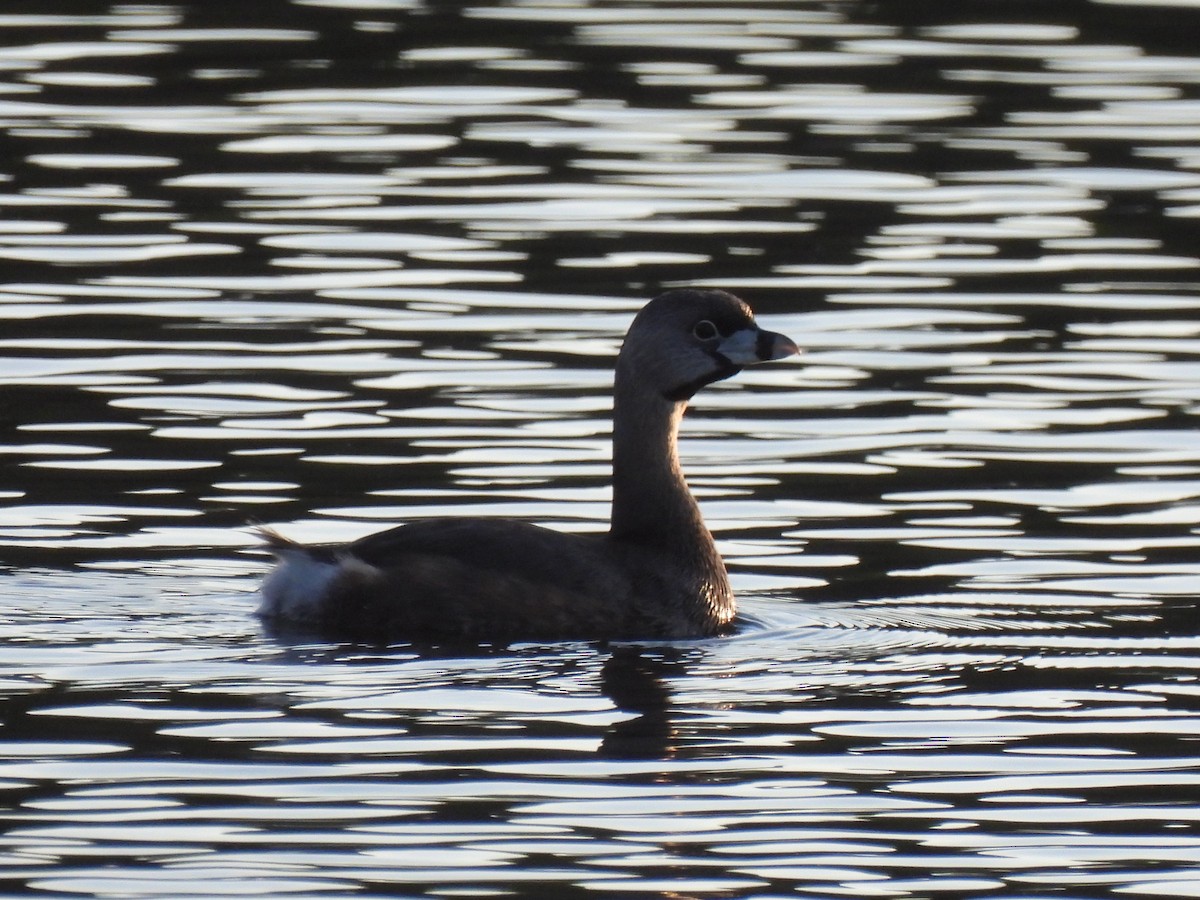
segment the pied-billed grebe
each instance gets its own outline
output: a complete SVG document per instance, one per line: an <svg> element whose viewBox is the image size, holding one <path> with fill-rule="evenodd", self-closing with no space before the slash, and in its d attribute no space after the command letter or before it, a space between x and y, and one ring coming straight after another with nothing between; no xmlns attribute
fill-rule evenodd
<svg viewBox="0 0 1200 900"><path fill-rule="evenodd" d="M759 329L746 303L723 291L682 289L667 292L647 304L633 320L616 362L613 421L613 483L611 529L605 534L568 534L509 519L443 518L416 521L339 546L305 547L264 529L264 537L280 563L264 584L260 615L278 625L373 642L415 639L482 641L525 639L648 639L710 636L728 629L736 608L724 565L681 472L676 447L678 427L688 401L700 387L736 374L743 366L795 355L798 347L785 336Z"/></svg>

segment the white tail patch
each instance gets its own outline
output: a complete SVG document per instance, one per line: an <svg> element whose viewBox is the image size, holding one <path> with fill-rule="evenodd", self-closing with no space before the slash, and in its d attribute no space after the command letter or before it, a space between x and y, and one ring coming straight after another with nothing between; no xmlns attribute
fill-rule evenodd
<svg viewBox="0 0 1200 900"><path fill-rule="evenodd" d="M301 548L291 549L275 548L274 552L279 556L279 564L262 585L263 601L258 610L259 616L300 622L317 620L321 609L328 600L334 583L342 573L342 566L335 562L317 559Z"/></svg>

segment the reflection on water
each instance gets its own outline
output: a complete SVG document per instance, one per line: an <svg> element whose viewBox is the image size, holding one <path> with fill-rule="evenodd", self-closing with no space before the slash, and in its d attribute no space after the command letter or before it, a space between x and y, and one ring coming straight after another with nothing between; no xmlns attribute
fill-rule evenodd
<svg viewBox="0 0 1200 900"><path fill-rule="evenodd" d="M0 194L0 381L4 389L0 539L3 561L0 891L61 896L389 895L946 896L982 893L1195 897L1200 845L1195 839L1200 491L1197 253L1191 223L1200 207L1195 9L1124 0L1000 9L932 4L649 5L282 2L106 7L57 0L0 14L0 123L8 149ZM529 645L461 652L280 642L261 634L251 612L263 566L245 522L269 520L300 540L346 540L399 520L444 514L513 515L570 530L598 530L607 519L610 364L633 312L662 286L697 282L734 289L807 350L801 364L751 372L702 394L685 425L684 460L743 601L742 628L728 640L651 646Z"/></svg>

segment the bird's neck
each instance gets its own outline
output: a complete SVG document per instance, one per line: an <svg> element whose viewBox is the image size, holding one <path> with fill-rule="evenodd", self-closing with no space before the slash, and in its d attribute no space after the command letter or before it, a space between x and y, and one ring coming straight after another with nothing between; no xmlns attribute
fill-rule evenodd
<svg viewBox="0 0 1200 900"><path fill-rule="evenodd" d="M711 546L711 537L703 522L700 511L686 484L679 462L677 447L678 428L686 407L686 402L672 400L629 383L618 371L614 392L612 537L667 549L686 549L693 554L698 544Z"/></svg>
<svg viewBox="0 0 1200 900"><path fill-rule="evenodd" d="M674 593L686 596L685 612L708 632L730 625L736 606L724 564L682 474L677 451L677 433L687 403L673 401L623 377L619 364L614 394L613 496L610 541L662 559L666 576L674 580Z"/></svg>

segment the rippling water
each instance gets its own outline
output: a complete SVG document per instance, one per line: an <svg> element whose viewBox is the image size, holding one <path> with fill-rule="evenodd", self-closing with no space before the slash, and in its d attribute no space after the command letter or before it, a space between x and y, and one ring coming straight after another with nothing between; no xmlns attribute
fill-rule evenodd
<svg viewBox="0 0 1200 900"><path fill-rule="evenodd" d="M1200 13L1195 2L627 4L520 0L489 6L398 0L112 5L54 0L0 11L0 373L5 477L0 483L1 892L44 897L278 896L1200 897L1200 631L1196 628L1200 533L1200 299L1195 221L1200 214ZM246 522L267 521L301 540L348 540L397 521L441 514L513 515L572 531L603 529L607 514L610 367L631 315L660 288L695 283L731 288L806 349L800 361L748 372L699 396L685 426L684 461L742 598L743 624L730 639L644 646L520 645L463 652L285 642L262 633L251 612L264 570Z"/></svg>

